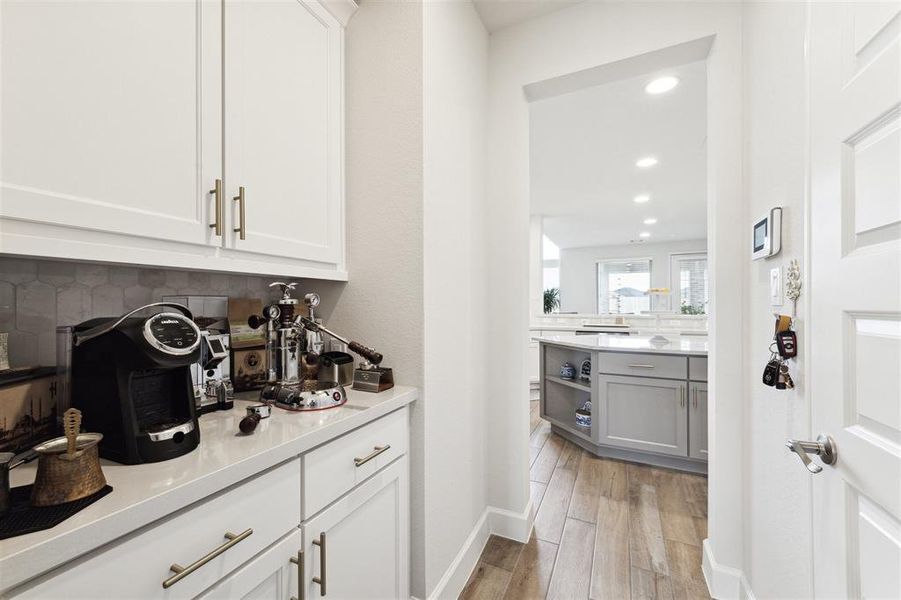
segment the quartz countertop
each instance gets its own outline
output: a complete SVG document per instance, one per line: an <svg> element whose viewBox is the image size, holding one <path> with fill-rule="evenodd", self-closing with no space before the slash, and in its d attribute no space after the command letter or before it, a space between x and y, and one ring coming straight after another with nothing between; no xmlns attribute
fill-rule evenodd
<svg viewBox="0 0 901 600"><path fill-rule="evenodd" d="M230 486L298 455L415 401L418 396L417 388L397 386L379 394L348 390L348 403L337 408L307 412L288 412L274 407L270 418L262 420L253 435L237 435L239 422L245 415L245 408L256 400L236 399L233 410L209 413L200 417L201 443L195 450L183 456L163 462L138 465L123 465L103 460L102 469L112 492L53 528L0 541L0 591L6 590ZM36 461L12 470L10 476L12 487L33 483L36 471Z"/></svg>
<svg viewBox="0 0 901 600"><path fill-rule="evenodd" d="M654 343L650 341L653 336L637 335L626 336L620 335L597 334L597 335L548 335L535 338L542 343L594 351L663 354L689 356L707 356L708 350L708 342L707 337L693 335L689 336L671 335L665 334L668 343Z"/></svg>

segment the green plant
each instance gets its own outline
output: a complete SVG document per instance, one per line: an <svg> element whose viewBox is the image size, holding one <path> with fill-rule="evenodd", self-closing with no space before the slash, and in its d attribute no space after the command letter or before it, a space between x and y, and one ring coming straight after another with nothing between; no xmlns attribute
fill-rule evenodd
<svg viewBox="0 0 901 600"><path fill-rule="evenodd" d="M550 288L545 290L544 289L543 301L544 309L544 313L551 313L560 308L560 292L559 288Z"/></svg>
<svg viewBox="0 0 901 600"><path fill-rule="evenodd" d="M707 313L703 305L699 305L681 304L681 314L692 315L702 315Z"/></svg>

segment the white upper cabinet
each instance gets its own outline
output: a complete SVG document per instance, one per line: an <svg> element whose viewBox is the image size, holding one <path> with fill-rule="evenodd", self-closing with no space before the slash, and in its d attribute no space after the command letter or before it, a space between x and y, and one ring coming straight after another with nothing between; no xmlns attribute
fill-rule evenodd
<svg viewBox="0 0 901 600"><path fill-rule="evenodd" d="M220 140L221 70L216 53L203 51L221 44L221 4L214 2L37 2L17 0L2 2L2 34L2 160L2 216L10 219L58 225L70 229L97 231L194 244L209 243L213 230L204 226L212 206L205 191L221 173L219 154Z"/></svg>
<svg viewBox="0 0 901 600"><path fill-rule="evenodd" d="M342 27L319 3L290 0L252 1L226 0L225 77L225 142L226 186L232 207L233 228L244 228L244 239L236 232L230 232L229 248L283 257L299 256L336 265L341 258L342 238L342 60ZM243 221L238 192L244 188Z"/></svg>
<svg viewBox="0 0 901 600"><path fill-rule="evenodd" d="M113 2L57 2L5 0L0 4L0 152L0 253L345 280L343 186L343 25L322 4L297 0ZM244 220L236 196L245 189ZM222 181L218 202L213 189Z"/></svg>

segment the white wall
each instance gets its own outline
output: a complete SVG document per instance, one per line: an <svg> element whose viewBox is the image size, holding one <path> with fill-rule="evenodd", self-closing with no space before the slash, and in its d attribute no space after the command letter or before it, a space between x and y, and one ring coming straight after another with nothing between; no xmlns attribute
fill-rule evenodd
<svg viewBox="0 0 901 600"><path fill-rule="evenodd" d="M481 330L485 322L485 223L484 214L485 135L488 35L469 0L426 3L423 10L424 200L425 389L427 393L425 423L425 588L431 594L486 509L485 478L486 398L483 385L487 362Z"/></svg>
<svg viewBox="0 0 901 600"><path fill-rule="evenodd" d="M376 347L385 354L385 364L394 368L397 383L419 386L422 396L412 407L411 440L411 594L421 598L430 597L486 509L484 381L487 369L481 327L485 321L484 198L486 87L488 36L469 0L446 2L363 2L348 24L346 39L347 200L348 284L321 284L328 325Z"/></svg>
<svg viewBox="0 0 901 600"><path fill-rule="evenodd" d="M708 249L717 255L711 263L711 371L709 419L712 427L711 445L708 568L716 595L727 598L737 595L739 569L742 564L742 476L735 463L742 454L743 341L742 316L747 259L741 191L741 39L740 4L724 2L684 3L614 3L586 2L541 18L499 30L491 36L489 60L489 133L487 218L492 236L486 258L489 276L487 310L494 318L484 336L495 374L489 381L488 504L519 512L528 506L527 465L527 342L529 283L529 110L522 90L525 85L711 35L716 36L708 61Z"/></svg>
<svg viewBox="0 0 901 600"><path fill-rule="evenodd" d="M394 368L396 383L424 387L423 201L422 7L420 3L363 2L346 28L346 209L348 284L317 283L322 295L325 314L327 326L377 348L385 355L385 365ZM412 591L421 593L424 581L425 499L425 412L429 401L427 389L423 389L420 399L412 405L411 442L411 487Z"/></svg>
<svg viewBox="0 0 901 600"><path fill-rule="evenodd" d="M670 271L671 255L692 252L706 252L706 240L687 240L673 242L566 248L561 250L560 267L561 311L592 314L598 312L597 301L597 261L621 258L651 258L651 272L650 281L651 287L671 287Z"/></svg>
<svg viewBox="0 0 901 600"><path fill-rule="evenodd" d="M783 444L787 438L815 439L810 429L810 410L804 378L806 296L803 292L798 306L800 354L792 368L797 388L792 391L777 391L759 382L773 332L773 310L791 313L791 304L772 308L769 297L769 269L776 266L786 267L791 258L798 258L803 268L805 257L804 201L806 193L806 164L807 114L805 49L806 3L748 3L743 7L744 77L745 200L748 208L746 223L777 205L784 206L782 252L776 258L752 263L747 286L748 299L746 377L750 388L744 411L745 459L745 577L757 598L803 598L812 596L810 497L810 477L793 454L785 450Z"/></svg>

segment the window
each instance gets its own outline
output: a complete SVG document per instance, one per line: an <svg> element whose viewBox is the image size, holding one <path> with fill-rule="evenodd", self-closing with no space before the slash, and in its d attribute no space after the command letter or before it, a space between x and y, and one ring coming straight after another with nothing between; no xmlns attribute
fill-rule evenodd
<svg viewBox="0 0 901 600"><path fill-rule="evenodd" d="M543 290L559 290L560 284L560 251L558 246L551 240L547 236L543 236L542 244Z"/></svg>
<svg viewBox="0 0 901 600"><path fill-rule="evenodd" d="M676 311L685 314L707 314L708 298L708 279L707 256L704 252L697 254L689 254L673 255L671 268L672 284L673 293L676 300Z"/></svg>
<svg viewBox="0 0 901 600"><path fill-rule="evenodd" d="M637 314L650 309L650 299L648 293L650 285L650 271L651 263L650 259L621 259L597 262L598 300L598 312L602 314Z"/></svg>

